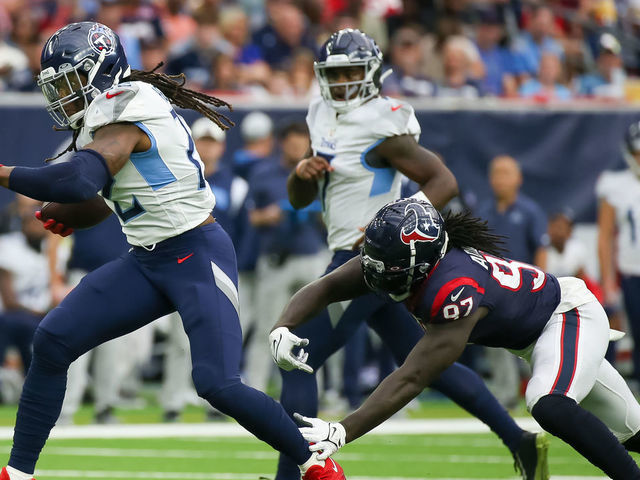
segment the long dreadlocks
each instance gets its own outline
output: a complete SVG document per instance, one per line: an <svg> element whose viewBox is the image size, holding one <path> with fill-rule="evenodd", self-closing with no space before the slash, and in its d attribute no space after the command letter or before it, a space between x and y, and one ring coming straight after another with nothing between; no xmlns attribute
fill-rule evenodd
<svg viewBox="0 0 640 480"><path fill-rule="evenodd" d="M185 74L173 75L162 74L155 71L162 66L164 62L160 62L154 69L148 71L132 70L130 75L122 79L122 82L133 81L140 81L148 83L159 89L168 99L171 103L181 108L194 110L212 121L224 131L235 125L233 121L223 114L211 107L226 107L232 111L232 105L216 97L192 90L184 87L186 79ZM71 151L77 151L76 144L80 129L73 129L73 136L70 145L63 151L53 158L47 158L47 162L55 159Z"/></svg>
<svg viewBox="0 0 640 480"><path fill-rule="evenodd" d="M444 226L449 238L449 249L454 248L458 248L471 247L490 254L499 256L505 254L504 243L504 237L494 234L488 226L487 222L475 217L468 211L455 214L448 213L444 218Z"/></svg>

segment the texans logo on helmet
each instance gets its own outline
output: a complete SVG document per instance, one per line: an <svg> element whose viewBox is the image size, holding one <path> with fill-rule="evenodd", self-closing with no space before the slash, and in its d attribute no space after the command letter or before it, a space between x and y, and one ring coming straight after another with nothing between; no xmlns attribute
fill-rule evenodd
<svg viewBox="0 0 640 480"><path fill-rule="evenodd" d="M112 30L100 24L96 23L90 28L88 35L88 43L95 52L99 54L105 51L105 54L108 55L114 52L116 44L114 35Z"/></svg>
<svg viewBox="0 0 640 480"><path fill-rule="evenodd" d="M439 238L440 232L440 226L435 223L430 212L427 211L424 206L418 203L411 203L405 207L405 216L410 215L411 219L409 224L401 229L401 241L409 246L412 241L425 242L432 242Z"/></svg>

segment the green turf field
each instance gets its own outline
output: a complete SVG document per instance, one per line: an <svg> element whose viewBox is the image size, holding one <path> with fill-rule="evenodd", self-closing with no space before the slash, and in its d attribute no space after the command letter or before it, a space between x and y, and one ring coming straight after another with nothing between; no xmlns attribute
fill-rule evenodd
<svg viewBox="0 0 640 480"><path fill-rule="evenodd" d="M139 411L118 411L119 419L140 423L133 435L143 438L78 438L51 439L44 450L36 472L38 480L57 479L100 479L104 480L139 479L196 480L257 480L262 476L272 480L276 463L276 453L266 445L248 436L215 437L182 435L176 438L163 438L171 433L145 433L149 426L147 422L158 421L159 409L147 408ZM369 435L346 447L335 457L343 466L349 480L385 479L389 480L440 479L492 479L515 478L512 458L494 435L482 433L460 433L462 434ZM604 478L599 472L560 441L552 438L550 454L551 476L560 480ZM438 402L411 414L440 424L450 416L466 422L467 415L447 402ZM0 425L11 425L14 409L0 409ZM202 421L203 411L194 407L186 415L188 423ZM0 439L0 449L6 459L12 442ZM90 417L90 410L79 413L79 421ZM220 426L235 427L223 421Z"/></svg>

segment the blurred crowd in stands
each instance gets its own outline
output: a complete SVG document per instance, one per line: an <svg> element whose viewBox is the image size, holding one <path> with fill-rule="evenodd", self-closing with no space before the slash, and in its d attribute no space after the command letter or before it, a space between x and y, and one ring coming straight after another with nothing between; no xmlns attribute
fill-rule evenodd
<svg viewBox="0 0 640 480"><path fill-rule="evenodd" d="M476 98L483 97L529 98L539 101L584 98L617 99L640 98L637 76L640 72L640 0L235 0L3 0L0 4L0 90L36 91L34 76L39 70L40 49L45 39L57 29L72 21L95 20L112 27L121 37L132 68L150 70L163 61L162 71L172 74L185 73L189 87L231 96L242 95L254 100L285 98L305 99L317 93L312 64L319 48L332 32L345 27L359 28L375 38L385 55L386 68L393 67L393 74L385 81L383 93L391 96Z"/></svg>

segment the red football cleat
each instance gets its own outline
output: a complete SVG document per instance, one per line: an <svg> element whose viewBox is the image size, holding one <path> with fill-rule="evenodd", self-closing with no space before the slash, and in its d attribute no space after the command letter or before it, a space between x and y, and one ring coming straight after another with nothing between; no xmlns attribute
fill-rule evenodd
<svg viewBox="0 0 640 480"><path fill-rule="evenodd" d="M324 467L317 465L313 465L307 470L302 479L303 480L346 480L342 467L329 457L325 462ZM3 480L1 476L0 480Z"/></svg>
<svg viewBox="0 0 640 480"><path fill-rule="evenodd" d="M0 480L11 480L8 472L4 466L0 472ZM320 478L326 478L324 477L317 477ZM330 477L325 477L328 478L332 478ZM33 477L32 480L35 480Z"/></svg>

